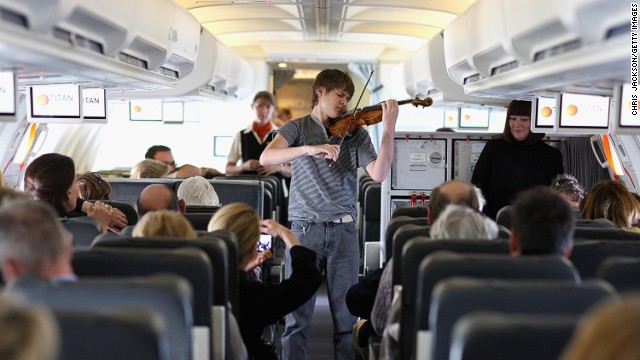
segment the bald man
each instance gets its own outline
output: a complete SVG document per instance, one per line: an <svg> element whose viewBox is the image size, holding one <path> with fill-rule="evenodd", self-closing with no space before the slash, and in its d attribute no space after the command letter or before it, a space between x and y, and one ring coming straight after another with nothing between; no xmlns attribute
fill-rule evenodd
<svg viewBox="0 0 640 360"><path fill-rule="evenodd" d="M466 205L471 208L478 210L479 206L478 196L471 183L459 180L449 180L433 190L430 197L428 209L428 221L431 225L444 210L448 204L453 204Z"/></svg>
<svg viewBox="0 0 640 360"><path fill-rule="evenodd" d="M142 191L138 200L138 211L140 218L146 213L150 211L161 210L169 210L184 213L186 209L186 205L183 199L178 199L176 194L173 190L166 186L161 184L151 184Z"/></svg>

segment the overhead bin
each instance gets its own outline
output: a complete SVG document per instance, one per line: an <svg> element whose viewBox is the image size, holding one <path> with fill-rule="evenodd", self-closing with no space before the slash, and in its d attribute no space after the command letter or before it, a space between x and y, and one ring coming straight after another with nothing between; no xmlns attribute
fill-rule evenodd
<svg viewBox="0 0 640 360"><path fill-rule="evenodd" d="M615 85L629 80L629 44L630 1L588 0L571 0L559 2L551 0L527 1L492 0L478 0L444 30L446 67L452 79L463 87L466 94L472 95L510 98L519 97L532 97L547 92L572 92L611 95Z"/></svg>
<svg viewBox="0 0 640 360"><path fill-rule="evenodd" d="M18 74L20 86L55 83L73 83L94 87L105 87L111 90L153 89L174 87L179 79L189 74L193 69L198 52L200 37L200 25L195 18L170 0L19 0L0 0L0 67L13 70Z"/></svg>
<svg viewBox="0 0 640 360"><path fill-rule="evenodd" d="M217 44L216 48L217 52L214 69L213 76L209 82L204 86L199 88L199 95L207 97L227 99L242 99L249 95L253 89L253 69L250 64L236 53L217 40Z"/></svg>
<svg viewBox="0 0 640 360"><path fill-rule="evenodd" d="M465 94L462 86L453 81L447 72L447 68L445 64L445 53L443 33L441 32L430 39L427 43L416 51L402 64L404 71L406 90L411 96L423 97L428 96L432 98L434 102L434 106L455 106L457 107L469 105L495 105L504 106L508 104L508 101L500 98L491 98L470 96Z"/></svg>

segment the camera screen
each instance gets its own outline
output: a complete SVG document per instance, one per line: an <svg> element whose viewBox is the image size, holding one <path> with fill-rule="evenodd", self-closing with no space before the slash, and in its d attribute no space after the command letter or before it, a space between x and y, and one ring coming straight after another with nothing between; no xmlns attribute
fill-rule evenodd
<svg viewBox="0 0 640 360"><path fill-rule="evenodd" d="M261 234L260 237L258 244L258 251L262 251L269 250L271 247L272 239L271 235L265 234Z"/></svg>

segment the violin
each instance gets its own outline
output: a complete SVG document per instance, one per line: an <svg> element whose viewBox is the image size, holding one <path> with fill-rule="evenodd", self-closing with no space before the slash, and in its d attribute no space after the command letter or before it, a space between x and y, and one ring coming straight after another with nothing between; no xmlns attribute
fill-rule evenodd
<svg viewBox="0 0 640 360"><path fill-rule="evenodd" d="M361 109L356 109L347 111L334 119L330 120L330 131L333 137L343 137L349 134L359 127L365 125L371 125L376 124L382 121L382 106L380 102L379 104L368 106ZM416 98L412 99L398 101L398 105L409 104L409 103L416 107L420 106L425 107L431 106L433 102L431 98L427 97L423 99Z"/></svg>

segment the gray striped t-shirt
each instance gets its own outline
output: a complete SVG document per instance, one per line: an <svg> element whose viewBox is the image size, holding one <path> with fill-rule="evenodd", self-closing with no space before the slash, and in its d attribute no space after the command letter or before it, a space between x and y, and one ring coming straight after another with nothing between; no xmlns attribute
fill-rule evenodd
<svg viewBox="0 0 640 360"><path fill-rule="evenodd" d="M350 214L356 220L357 212L357 168L366 166L377 157L368 132L360 127L344 140L341 146L341 151L336 163L329 167L329 161L311 156L303 156L292 161L292 177L289 201L289 221L302 220L321 222L331 221ZM339 144L341 138L329 137L325 127L311 115L307 116L286 122L277 132L286 139L290 147L294 147L308 145Z"/></svg>

